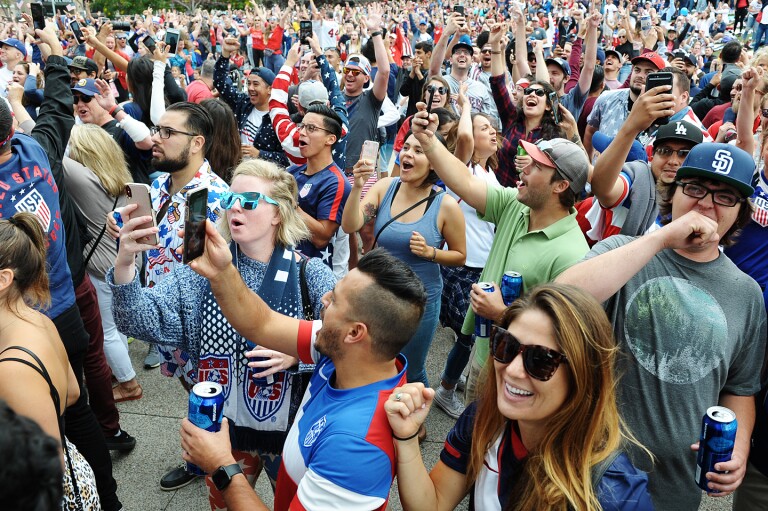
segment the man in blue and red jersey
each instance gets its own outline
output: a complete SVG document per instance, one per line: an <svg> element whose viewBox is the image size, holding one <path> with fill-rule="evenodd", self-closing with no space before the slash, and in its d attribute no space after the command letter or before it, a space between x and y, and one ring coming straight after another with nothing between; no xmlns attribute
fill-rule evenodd
<svg viewBox="0 0 768 511"><path fill-rule="evenodd" d="M191 263L191 268L210 280L211 288L227 320L246 338L259 339L261 345L317 365L285 444L275 496L275 510L322 508L385 510L395 470L395 451L393 438L383 405L395 387L405 382L406 360L399 353L417 329L426 303L426 293L422 283L407 265L380 249L375 249L361 258L357 266L323 297L324 310L320 321L302 321L273 312L257 295L246 287L232 262L228 245L211 222L207 222L205 254ZM199 428L186 419L182 423L182 444L185 460L193 462L208 472L231 511L267 509L248 483L231 453L228 423L224 421L220 432L212 433Z"/></svg>
<svg viewBox="0 0 768 511"><path fill-rule="evenodd" d="M298 184L300 213L311 233L311 238L301 243L297 248L304 254L310 257L319 257L332 269L334 248L332 240L340 225L344 206L351 189L342 171L334 161L332 151L335 143L342 137L342 120L335 111L326 105L316 104L308 107L299 127L299 150L302 157L306 159L306 164L291 167L287 170L294 176Z"/></svg>

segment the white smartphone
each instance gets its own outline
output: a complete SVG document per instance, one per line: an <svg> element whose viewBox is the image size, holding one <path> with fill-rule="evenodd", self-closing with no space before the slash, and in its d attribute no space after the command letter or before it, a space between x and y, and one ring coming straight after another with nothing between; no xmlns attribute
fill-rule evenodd
<svg viewBox="0 0 768 511"><path fill-rule="evenodd" d="M364 141L360 155L360 159L364 159L373 162L374 168L375 169L377 164L379 152L379 143L375 141L367 140Z"/></svg>

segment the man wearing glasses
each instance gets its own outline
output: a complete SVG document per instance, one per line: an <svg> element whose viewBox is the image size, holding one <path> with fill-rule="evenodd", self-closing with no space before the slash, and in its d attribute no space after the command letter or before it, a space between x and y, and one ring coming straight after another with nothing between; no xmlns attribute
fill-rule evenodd
<svg viewBox="0 0 768 511"><path fill-rule="evenodd" d="M326 264L333 269L335 247L332 241L340 225L344 206L352 187L344 177L344 172L335 164L332 150L337 140L341 138L343 126L341 118L334 110L325 104L312 104L306 108L302 122L296 125L298 132L298 145L301 156L307 160L305 164L292 166L288 170L296 179L299 191L298 201L300 214L305 221L311 233L311 238L302 242L297 248L304 254L310 257L319 257Z"/></svg>
<svg viewBox="0 0 768 511"><path fill-rule="evenodd" d="M655 457L654 463L635 446L627 446L634 465L649 472L649 489L656 509L698 510L702 492L693 481L701 419L708 407L719 404L735 411L738 429L731 461L715 463L716 472L707 473L710 496L723 497L737 489L744 476L755 415L754 395L760 390L759 378L765 350L766 318L762 291L756 282L740 270L719 248L733 244L735 234L750 221L751 211L747 199L755 191L751 184L755 166L750 154L730 144L702 143L692 148L672 182L661 185L663 227L639 238L617 235L596 244L583 261L565 271L556 281L582 287L604 303L622 353L617 368L620 379L618 401L629 430Z"/></svg>
<svg viewBox="0 0 768 511"><path fill-rule="evenodd" d="M177 231L183 227L187 203L187 192L199 187L208 187L208 218L215 223L224 212L220 203L221 194L229 189L227 184L214 173L205 157L207 151L214 142L214 128L213 121L205 109L194 103L184 102L170 105L151 131L152 157L152 168L164 173L152 182L150 193L152 207L157 219L159 246L146 252L145 283L147 287L152 287L177 266L181 264L181 255L175 251L184 244ZM162 372L167 376L178 377L187 392L196 382L197 370L187 354L175 348L158 346L160 354L157 363L163 362ZM182 464L161 477L160 486L163 491L175 490L188 484L197 477L187 472Z"/></svg>

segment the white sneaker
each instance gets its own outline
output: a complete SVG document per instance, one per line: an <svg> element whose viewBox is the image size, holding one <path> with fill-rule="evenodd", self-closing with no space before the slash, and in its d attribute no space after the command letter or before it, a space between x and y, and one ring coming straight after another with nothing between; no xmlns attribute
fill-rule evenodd
<svg viewBox="0 0 768 511"><path fill-rule="evenodd" d="M460 377L460 378L455 387L458 392L464 392L466 388L467 379L467 375L463 373Z"/></svg>
<svg viewBox="0 0 768 511"><path fill-rule="evenodd" d="M458 419L465 409L464 405L457 395L454 389L448 390L441 386L443 385L438 385L435 393L434 400L435 404L442 410L451 417L455 419Z"/></svg>

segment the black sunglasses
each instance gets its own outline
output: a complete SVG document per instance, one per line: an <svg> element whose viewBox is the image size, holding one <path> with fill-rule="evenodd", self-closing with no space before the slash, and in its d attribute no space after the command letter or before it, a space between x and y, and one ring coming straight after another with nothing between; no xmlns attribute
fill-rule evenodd
<svg viewBox="0 0 768 511"><path fill-rule="evenodd" d="M495 360L503 364L510 364L519 353L523 356L523 367L529 376L540 381L547 381L551 379L560 364L569 362L564 354L540 345L525 345L509 332L501 327L494 325L491 329L490 342L492 355Z"/></svg>
<svg viewBox="0 0 768 511"><path fill-rule="evenodd" d="M85 104L89 103L93 100L93 96L74 94L73 97L73 104L75 104L76 105L81 99Z"/></svg>
<svg viewBox="0 0 768 511"><path fill-rule="evenodd" d="M540 97L544 97L547 93L542 89L528 87L523 90L525 96L526 95L534 94Z"/></svg>
<svg viewBox="0 0 768 511"><path fill-rule="evenodd" d="M442 95L446 94L448 91L447 89L441 86L429 86L428 89L429 92L436 92Z"/></svg>

